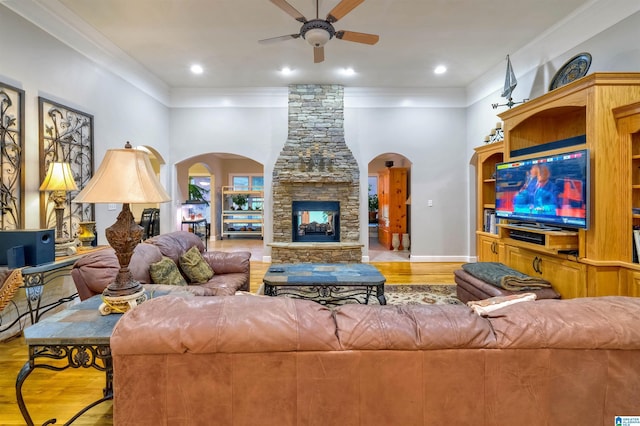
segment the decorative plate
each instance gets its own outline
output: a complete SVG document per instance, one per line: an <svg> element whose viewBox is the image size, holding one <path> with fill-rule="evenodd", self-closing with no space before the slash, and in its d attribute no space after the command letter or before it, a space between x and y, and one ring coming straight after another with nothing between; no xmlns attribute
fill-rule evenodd
<svg viewBox="0 0 640 426"><path fill-rule="evenodd" d="M550 91L565 85L578 79L585 76L591 64L592 56L588 53L584 52L575 56L568 61L560 68L551 81L549 88Z"/></svg>

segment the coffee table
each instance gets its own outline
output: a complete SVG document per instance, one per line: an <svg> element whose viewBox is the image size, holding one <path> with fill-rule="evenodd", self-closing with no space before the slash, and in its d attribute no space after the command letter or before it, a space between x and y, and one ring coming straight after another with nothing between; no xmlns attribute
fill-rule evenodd
<svg viewBox="0 0 640 426"><path fill-rule="evenodd" d="M265 295L272 296L286 295L293 297L309 299L325 305L351 301L367 304L375 289L375 296L381 305L386 305L386 299L384 295L384 284L386 280L382 274L373 265L356 263L342 264L310 263L300 263L298 264L279 264L271 266L268 270L263 279Z"/></svg>

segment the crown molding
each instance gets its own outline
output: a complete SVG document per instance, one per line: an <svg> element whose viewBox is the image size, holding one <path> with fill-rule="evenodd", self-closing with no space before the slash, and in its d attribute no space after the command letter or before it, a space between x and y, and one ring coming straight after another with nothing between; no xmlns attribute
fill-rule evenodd
<svg viewBox="0 0 640 426"><path fill-rule="evenodd" d="M63 5L56 0L0 0L0 3L71 48L133 85L160 102L168 106L169 100L169 87L145 68Z"/></svg>

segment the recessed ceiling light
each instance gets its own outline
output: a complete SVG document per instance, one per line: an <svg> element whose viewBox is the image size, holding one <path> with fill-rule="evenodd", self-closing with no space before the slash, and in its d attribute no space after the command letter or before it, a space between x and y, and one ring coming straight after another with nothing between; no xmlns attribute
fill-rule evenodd
<svg viewBox="0 0 640 426"><path fill-rule="evenodd" d="M195 74L202 74L203 72L204 71L202 66L197 64L193 64L190 68L191 72Z"/></svg>
<svg viewBox="0 0 640 426"><path fill-rule="evenodd" d="M288 75L292 73L293 71L292 69L286 66L285 66L281 68L281 73L284 75Z"/></svg>
<svg viewBox="0 0 640 426"><path fill-rule="evenodd" d="M447 67L443 65L439 65L434 69L434 73L437 74L442 74L446 72L447 71Z"/></svg>
<svg viewBox="0 0 640 426"><path fill-rule="evenodd" d="M345 68L342 70L342 74L346 76L352 76L356 74L355 70L354 69L349 67L350 68Z"/></svg>

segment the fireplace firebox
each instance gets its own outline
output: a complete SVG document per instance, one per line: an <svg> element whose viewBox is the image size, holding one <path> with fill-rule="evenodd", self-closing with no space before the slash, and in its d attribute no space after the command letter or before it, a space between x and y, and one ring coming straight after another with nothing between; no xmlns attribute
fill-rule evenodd
<svg viewBox="0 0 640 426"><path fill-rule="evenodd" d="M293 201L292 206L292 242L340 242L340 203L337 201Z"/></svg>

